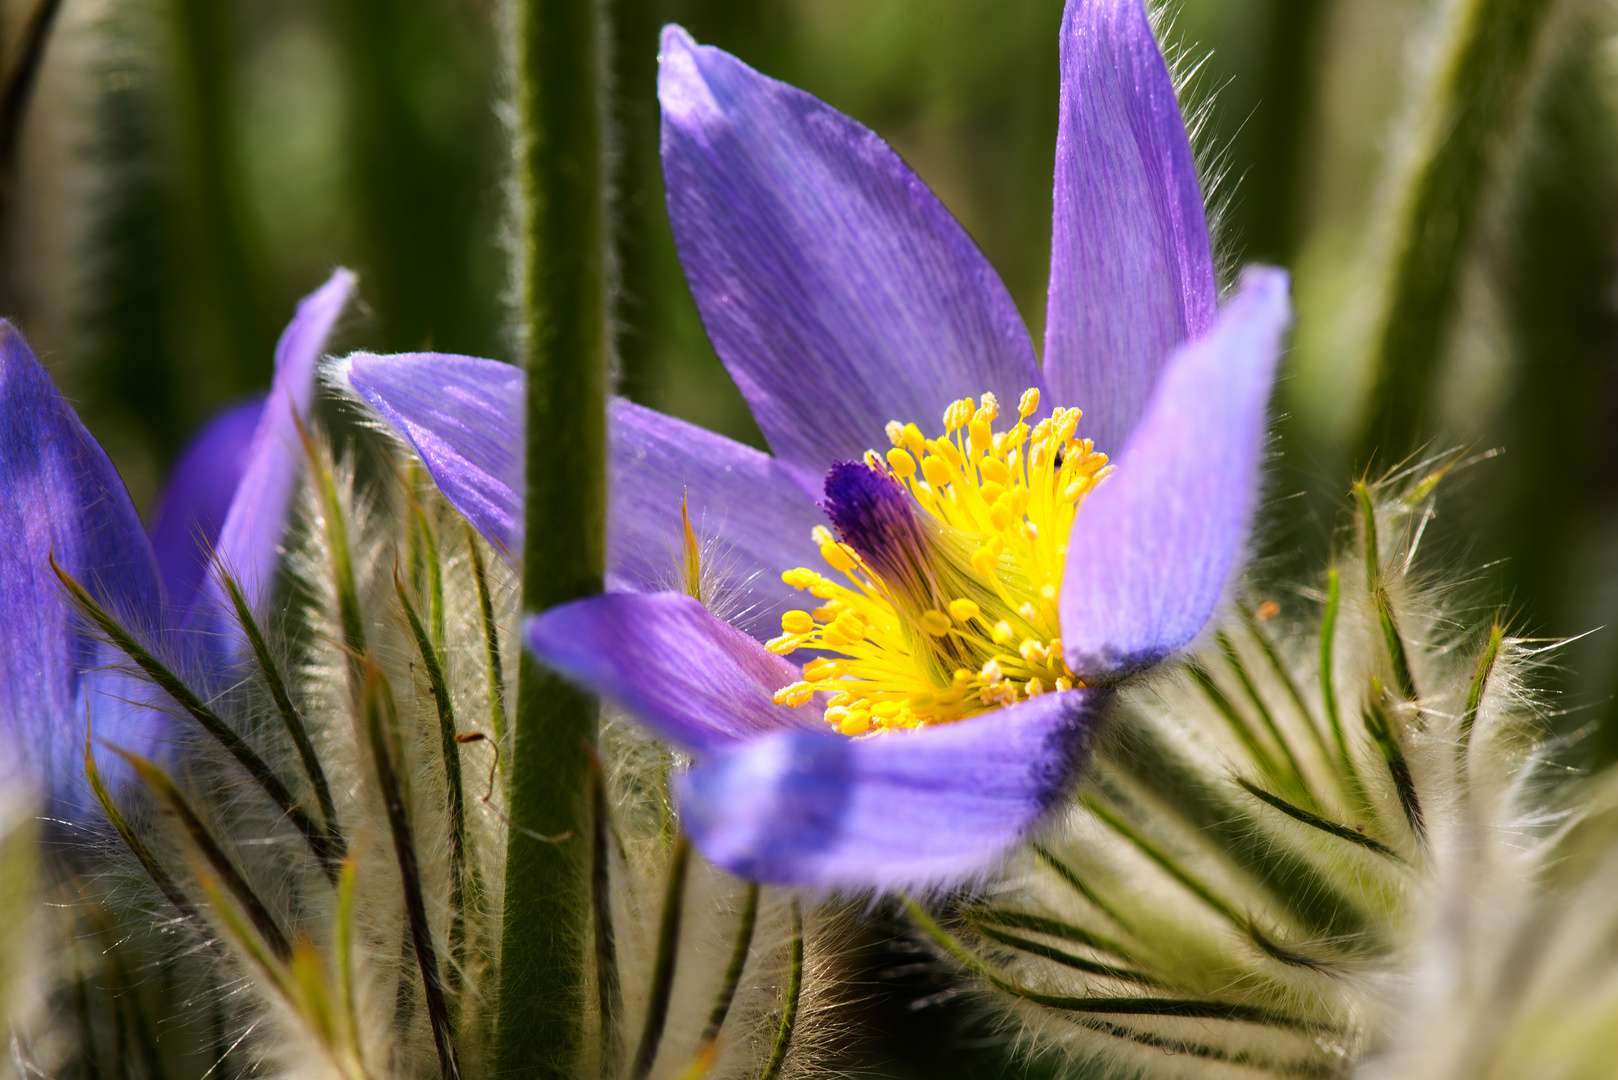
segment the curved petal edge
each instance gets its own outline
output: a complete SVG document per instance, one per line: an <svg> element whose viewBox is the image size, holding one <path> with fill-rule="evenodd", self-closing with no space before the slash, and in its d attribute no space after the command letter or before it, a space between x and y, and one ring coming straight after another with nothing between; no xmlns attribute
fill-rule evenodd
<svg viewBox="0 0 1618 1080"><path fill-rule="evenodd" d="M752 740L695 766L676 781L682 825L708 860L741 876L765 882L833 890L948 888L991 872L1069 789L1088 756L1090 741L1109 693L1100 689L1049 693L1012 707L951 724L853 739L822 733L779 733Z"/></svg>
<svg viewBox="0 0 1618 1080"><path fill-rule="evenodd" d="M1179 349L1169 362L1149 407L1117 462L1115 474L1085 500L1071 531L1059 611L1069 667L1091 685L1110 683L1159 661L1190 643L1213 615L1243 548L1260 484L1268 405L1285 332L1291 321L1288 275L1276 269L1250 268L1210 334Z"/></svg>
<svg viewBox="0 0 1618 1080"><path fill-rule="evenodd" d="M569 679L621 705L665 739L692 750L715 752L742 741L785 729L809 732L823 729L823 705L815 700L796 708L773 704L772 693L802 678L799 668L709 613L697 600L677 593L606 594L561 606L527 620L523 641L545 663Z"/></svg>

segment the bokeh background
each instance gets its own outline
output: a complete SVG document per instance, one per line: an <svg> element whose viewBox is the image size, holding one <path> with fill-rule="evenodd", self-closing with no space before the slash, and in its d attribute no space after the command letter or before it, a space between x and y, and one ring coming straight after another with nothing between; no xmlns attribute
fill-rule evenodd
<svg viewBox="0 0 1618 1080"><path fill-rule="evenodd" d="M3 0L0 20L0 304L37 347L146 508L187 434L216 409L268 382L274 341L295 300L341 263L360 270L365 307L342 344L378 350L434 349L509 358L505 310L506 137L499 0ZM1573 642L1550 652L1540 677L1554 693L1567 766L1579 769L1618 758L1618 627L1618 567L1618 55L1609 3L1547 0L1526 88L1485 149L1476 224L1467 230L1432 376L1397 384L1393 404L1371 388L1368 297L1442 0L1178 0L1163 35L1181 58L1228 266L1264 259L1293 269L1300 320L1281 386L1271 505L1258 539L1260 575L1308 588L1329 550L1351 479L1425 449L1483 455L1455 477L1430 541L1472 574L1461 603L1507 609L1520 633ZM707 341L682 279L664 215L657 153L656 40L668 20L854 115L888 139L953 210L997 266L1038 342L1043 324L1057 102L1058 0L612 0L620 392L757 445L761 439ZM896 1051L917 1068L965 1047ZM947 1027L894 1019L909 1038Z"/></svg>

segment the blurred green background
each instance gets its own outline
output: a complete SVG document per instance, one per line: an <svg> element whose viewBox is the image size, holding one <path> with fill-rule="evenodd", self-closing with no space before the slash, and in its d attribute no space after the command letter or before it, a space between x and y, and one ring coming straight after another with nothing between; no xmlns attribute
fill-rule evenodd
<svg viewBox="0 0 1618 1080"><path fill-rule="evenodd" d="M0 123L0 301L43 355L146 507L185 436L216 408L268 382L273 343L295 300L341 263L360 270L365 309L342 343L376 350L435 349L509 358L505 328L506 149L498 0L65 0L3 1L0 46L10 76ZM1608 3L1544 0L1523 90L1483 146L1475 214L1458 209L1461 259L1433 323L1442 331L1428 369L1376 392L1367 347L1378 242L1387 224L1440 0L1184 0L1169 7L1164 39L1182 58L1228 267L1261 258L1293 269L1300 320L1281 385L1271 504L1257 539L1260 576L1311 585L1328 550L1350 478L1419 449L1503 450L1458 474L1429 541L1472 574L1458 604L1510 611L1519 632L1555 640L1618 621L1618 66ZM619 387L632 398L757 444L758 434L707 342L681 277L663 211L657 152L656 38L667 20L824 99L886 136L953 210L999 270L1039 342L1048 256L1060 0L613 0ZM1570 767L1618 758L1618 633L1601 629L1545 656Z"/></svg>

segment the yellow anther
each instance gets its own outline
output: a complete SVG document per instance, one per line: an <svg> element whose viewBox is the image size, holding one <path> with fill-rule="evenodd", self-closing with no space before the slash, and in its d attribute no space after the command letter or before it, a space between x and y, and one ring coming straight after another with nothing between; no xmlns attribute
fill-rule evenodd
<svg viewBox="0 0 1618 1080"><path fill-rule="evenodd" d="M991 635L993 641L997 644L1006 644L1014 640L1015 634L1009 622L1002 620L993 627Z"/></svg>
<svg viewBox="0 0 1618 1080"><path fill-rule="evenodd" d="M782 581L792 588L801 590L810 588L824 580L820 575L805 568L795 568L782 573Z"/></svg>
<svg viewBox="0 0 1618 1080"><path fill-rule="evenodd" d="M991 659L982 666L979 675L980 680L992 686L1000 682L1004 677L1003 672L997 660Z"/></svg>
<svg viewBox="0 0 1618 1080"><path fill-rule="evenodd" d="M900 703L893 701L882 701L871 707L870 714L880 720L889 720L899 715L902 707Z"/></svg>
<svg viewBox="0 0 1618 1080"><path fill-rule="evenodd" d="M1024 639L1019 646L1019 652L1025 661L1031 664L1042 663L1048 655L1045 645L1033 639Z"/></svg>
<svg viewBox="0 0 1618 1080"><path fill-rule="evenodd" d="M866 466L874 471L882 471L883 463L883 458L874 450L868 449L864 452L863 461Z"/></svg>
<svg viewBox="0 0 1618 1080"><path fill-rule="evenodd" d="M816 658L804 666L803 673L806 680L817 682L841 674L841 667L834 661L824 658Z"/></svg>
<svg viewBox="0 0 1618 1080"><path fill-rule="evenodd" d="M849 711L840 724L840 730L843 735L856 736L866 733L870 729L871 714L865 710Z"/></svg>
<svg viewBox="0 0 1618 1080"><path fill-rule="evenodd" d="M904 426L902 433L903 445L913 454L920 456L926 445L926 440L918 426L913 423L909 423Z"/></svg>
<svg viewBox="0 0 1618 1080"><path fill-rule="evenodd" d="M1023 393L1019 401L1019 417L1024 420L1038 410L1041 395L1038 388L1030 388Z"/></svg>
<svg viewBox="0 0 1618 1080"><path fill-rule="evenodd" d="M1042 681L1037 676L1029 679L1025 686L1025 692L1027 697L1031 698L1039 696L1045 692L1045 688Z"/></svg>
<svg viewBox="0 0 1618 1080"><path fill-rule="evenodd" d="M807 703L813 697L814 689L810 684L803 682L795 682L776 691L772 696L773 704L791 707L799 707Z"/></svg>
<svg viewBox="0 0 1618 1080"><path fill-rule="evenodd" d="M970 421L968 428L970 443L973 449L980 453L987 451L992 445L992 432L987 421L976 418Z"/></svg>
<svg viewBox="0 0 1618 1080"><path fill-rule="evenodd" d="M1055 688L1059 691L1065 691L1071 689L1073 685L1072 680L1064 676L1055 679Z"/></svg>
<svg viewBox="0 0 1618 1080"><path fill-rule="evenodd" d="M945 460L949 465L958 470L964 467L964 459L959 450L953 443L946 440L934 440L930 445L931 449Z"/></svg>
<svg viewBox="0 0 1618 1080"><path fill-rule="evenodd" d="M916 463L910 454L903 449L896 448L888 451L886 459L895 474L904 478L908 478L916 472Z"/></svg>
<svg viewBox="0 0 1618 1080"><path fill-rule="evenodd" d="M969 599L963 598L957 598L948 604L950 616L958 622L965 623L979 616L981 610L979 604Z"/></svg>
<svg viewBox="0 0 1618 1080"><path fill-rule="evenodd" d="M1005 682L986 687L980 691L980 696L984 702L993 706L1007 706L1015 703L1017 699L1017 690L1015 684Z"/></svg>
<svg viewBox="0 0 1618 1080"><path fill-rule="evenodd" d="M1018 614L1024 619L1029 622L1037 621L1038 613L1031 603L1024 602L1018 609Z"/></svg>
<svg viewBox="0 0 1618 1080"><path fill-rule="evenodd" d="M957 400L951 403L946 410L943 418L946 431L952 433L969 423L975 412L971 398Z"/></svg>
<svg viewBox="0 0 1618 1080"><path fill-rule="evenodd" d="M951 628L950 618L942 612L935 610L928 610L920 616L919 621L923 629L929 634L936 637L946 634Z"/></svg>
<svg viewBox="0 0 1618 1080"><path fill-rule="evenodd" d="M991 527L998 531L1004 531L1010 528L1014 520L1012 513L1003 502L996 502L990 509L988 517Z"/></svg>
<svg viewBox="0 0 1618 1080"><path fill-rule="evenodd" d="M829 601L828 603L816 608L811 611L812 617L818 622L830 622L840 613L847 608L838 601Z"/></svg>
<svg viewBox="0 0 1618 1080"><path fill-rule="evenodd" d="M843 612L834 621L829 629L833 629L841 635L853 641L863 640L869 628L859 616L851 612Z"/></svg>
<svg viewBox="0 0 1618 1080"><path fill-rule="evenodd" d="M997 397L991 392L984 392L981 397L979 410L976 418L991 422L999 417L999 407Z"/></svg>
<svg viewBox="0 0 1618 1080"><path fill-rule="evenodd" d="M807 611L799 610L792 610L783 614L781 621L782 630L787 634L796 635L809 634L816 626L813 619Z"/></svg>
<svg viewBox="0 0 1618 1080"><path fill-rule="evenodd" d="M787 634L766 641L765 646L768 651L778 655L784 655L796 650L802 642L799 636Z"/></svg>
<svg viewBox="0 0 1618 1080"><path fill-rule="evenodd" d="M898 420L890 420L885 426L884 430L893 446L898 447L903 446L904 427Z"/></svg>
<svg viewBox="0 0 1618 1080"><path fill-rule="evenodd" d="M850 571L856 566L856 561L848 549L843 545L833 542L828 542L820 546L820 553L823 560L834 569L844 573Z"/></svg>
<svg viewBox="0 0 1618 1080"><path fill-rule="evenodd" d="M935 489L940 489L951 482L951 473L946 464L938 456L929 456L923 459L921 467L923 475L928 483Z"/></svg>
<svg viewBox="0 0 1618 1080"><path fill-rule="evenodd" d="M1011 481L1011 471L1004 462L991 458L980 463L980 471L985 481L1005 486Z"/></svg>
<svg viewBox="0 0 1618 1080"><path fill-rule="evenodd" d="M1016 487L1008 492L1003 499L1013 517L1022 517L1026 512L1029 500L1029 493L1026 488Z"/></svg>
<svg viewBox="0 0 1618 1080"><path fill-rule="evenodd" d="M811 542L818 547L826 544L835 542L835 537L829 528L824 525L816 525L811 531Z"/></svg>
<svg viewBox="0 0 1618 1080"><path fill-rule="evenodd" d="M1062 497L1065 502L1075 502L1084 492L1088 485L1085 481L1082 480L1069 483L1062 493Z"/></svg>
<svg viewBox="0 0 1618 1080"><path fill-rule="evenodd" d="M971 564L975 572L984 577L992 577L997 565L998 557L991 547L985 546L974 551L971 557Z"/></svg>
<svg viewBox="0 0 1618 1080"><path fill-rule="evenodd" d="M1047 583L1040 588L1040 597L1047 602L1054 602L1057 597L1057 591L1055 586Z"/></svg>
<svg viewBox="0 0 1618 1080"><path fill-rule="evenodd" d="M980 492L984 502L991 505L998 501L1005 492L1005 488L1003 484L993 481L988 481L981 486Z"/></svg>
<svg viewBox="0 0 1618 1080"><path fill-rule="evenodd" d="M1047 645L1048 655L1055 657L1061 657L1064 653L1064 644L1060 637L1051 638Z"/></svg>

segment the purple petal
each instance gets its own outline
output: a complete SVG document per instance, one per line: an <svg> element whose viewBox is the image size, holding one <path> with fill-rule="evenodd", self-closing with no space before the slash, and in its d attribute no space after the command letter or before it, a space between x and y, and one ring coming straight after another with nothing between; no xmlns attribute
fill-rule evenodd
<svg viewBox="0 0 1618 1080"><path fill-rule="evenodd" d="M858 458L865 449L883 443L884 424L895 418L938 430L943 410L953 399L992 390L1007 404L1041 381L1026 330L999 277L957 222L898 156L873 132L804 92L762 76L723 51L696 45L685 31L672 25L663 31L658 94L663 109L662 152L670 218L688 281L713 342L774 450L812 493L833 458Z"/></svg>
<svg viewBox="0 0 1618 1080"><path fill-rule="evenodd" d="M219 565L236 575L251 606L260 609L273 582L290 501L304 455L297 424L307 416L314 394L316 365L333 328L355 289L355 274L339 268L319 290L300 301L296 313L277 344L272 385L248 451L248 460L223 524L215 551ZM230 608L219 582L209 579L209 599L202 601L203 621ZM226 619L220 624L228 633L236 624Z"/></svg>
<svg viewBox="0 0 1618 1080"><path fill-rule="evenodd" d="M753 740L697 766L677 781L682 826L709 860L741 876L766 882L827 888L884 889L955 885L983 874L1020 840L1068 787L1087 754L1088 736L1106 692L1078 690L1043 695L1015 706L951 724L853 739L824 734L780 733Z"/></svg>
<svg viewBox="0 0 1618 1080"><path fill-rule="evenodd" d="M387 355L356 354L345 360L335 373L400 436L411 444L447 500L513 563L521 554L525 376L519 368L496 361L435 353Z"/></svg>
<svg viewBox="0 0 1618 1080"><path fill-rule="evenodd" d="M809 533L826 522L822 513L775 458L690 424L617 399L610 405L611 468L608 583L610 588L637 591L669 587L681 553L681 499L688 498L694 531L709 549L704 556L717 573L722 600L743 605L731 620L763 639L779 634L781 613L803 606L803 595L781 582L782 572L818 559Z"/></svg>
<svg viewBox="0 0 1618 1080"><path fill-rule="evenodd" d="M800 605L799 595L781 582L781 573L815 557L809 533L825 519L776 459L700 428L618 399L610 406L611 467L608 586L617 591L647 591L669 587L682 555L681 501L686 497L698 536L715 544L708 557L729 583L739 586L737 600L747 608L737 618L765 637L777 634L781 612ZM431 354L379 356L361 354L345 361L347 382L420 456L442 492L490 541L513 558L520 552L524 377L520 369L495 361Z"/></svg>
<svg viewBox="0 0 1618 1080"><path fill-rule="evenodd" d="M754 639L714 617L696 599L676 593L608 594L564 605L527 620L524 641L547 664L570 679L620 704L662 737L689 749L711 752L752 737L783 729L824 730L821 705L814 701L797 708L773 704L772 693L802 678L798 667L768 651Z"/></svg>
<svg viewBox="0 0 1618 1080"><path fill-rule="evenodd" d="M159 618L158 572L150 543L116 469L57 390L14 327L0 321L0 473L7 491L0 501L0 728L6 742L0 749L0 776L14 769L61 801L76 792L87 712L92 707L97 737L150 755L165 725L159 713L111 706L89 693L90 671L106 662L49 565L52 557L137 633L150 633Z"/></svg>
<svg viewBox="0 0 1618 1080"><path fill-rule="evenodd" d="M1240 289L1208 335L1181 348L1171 359L1146 412L1116 464L1116 472L1083 503L1070 536L1060 609L1067 660L1074 672L1092 684L1109 682L1156 662L1189 643L1201 631L1217 605L1246 536L1259 485L1268 402L1285 331L1292 318L1285 272L1255 267L1244 273Z"/></svg>
<svg viewBox="0 0 1618 1080"><path fill-rule="evenodd" d="M1057 403L1084 409L1084 433L1104 452L1117 453L1142 415L1164 362L1176 346L1206 331L1216 315L1216 284L1202 193L1175 91L1140 0L1068 0L1061 31L1061 105L1056 160L1051 272L1046 318L1045 374Z"/></svg>
<svg viewBox="0 0 1618 1080"><path fill-rule="evenodd" d="M214 416L182 451L155 505L150 532L170 609L186 613L196 598L237 488L248 464L250 446L264 409L263 396L229 406Z"/></svg>

